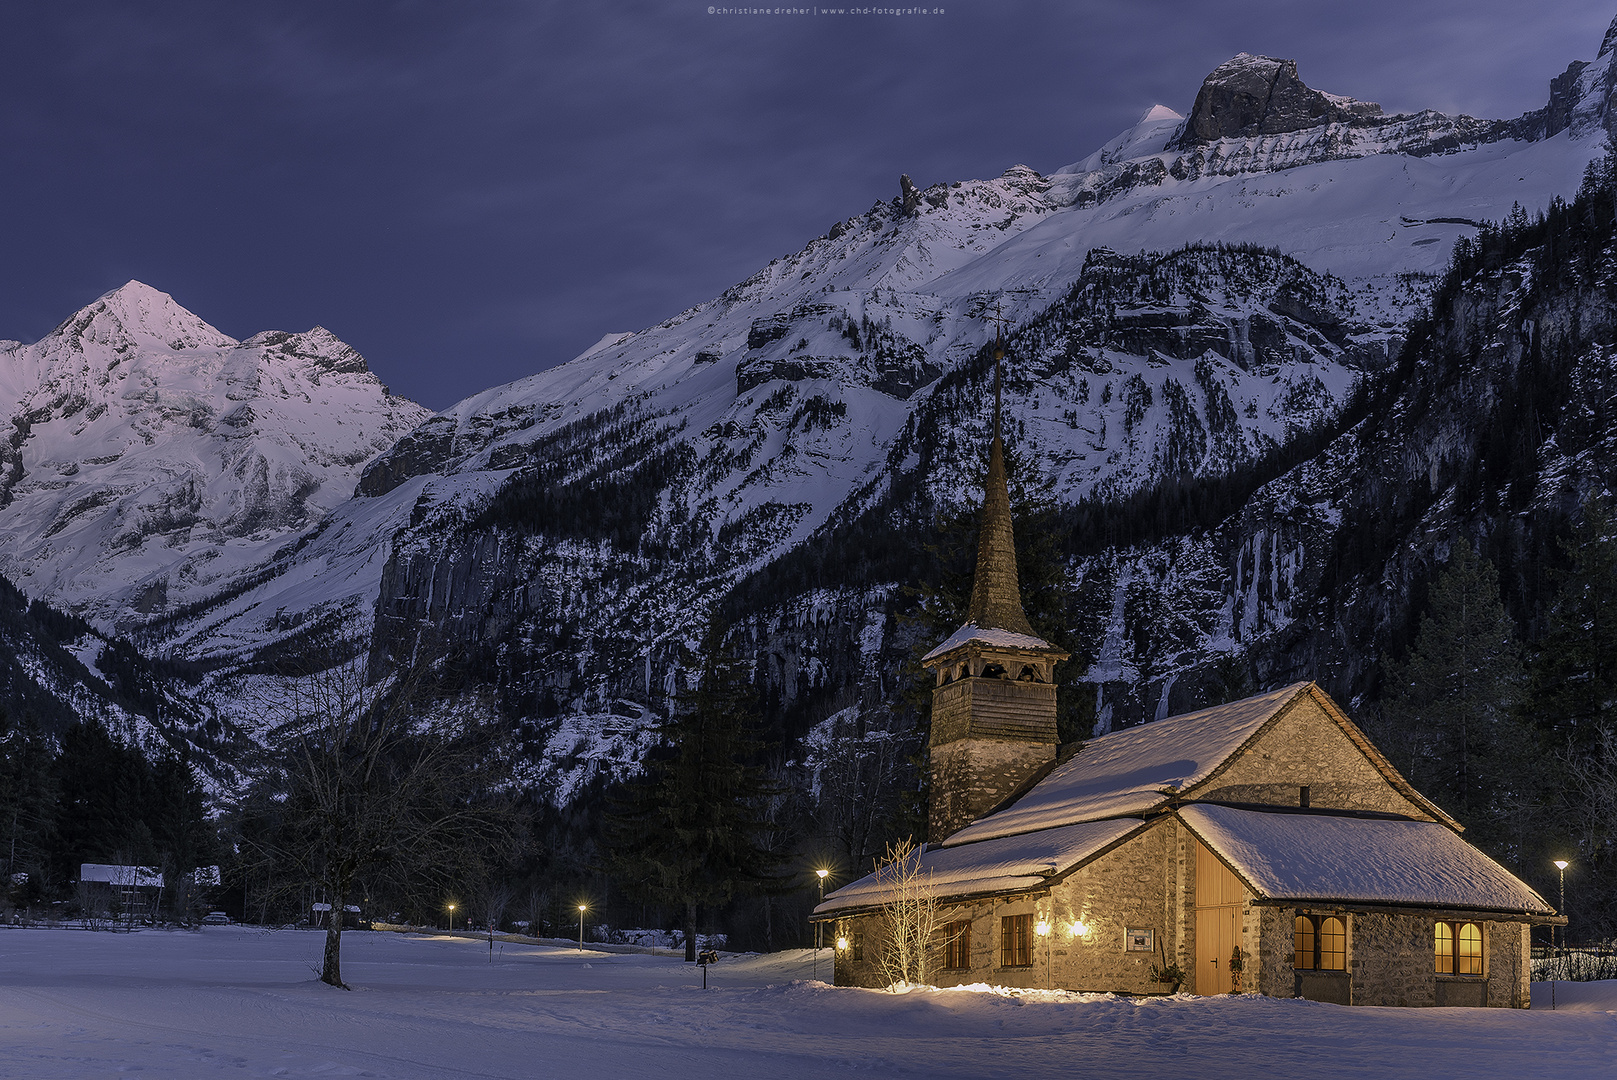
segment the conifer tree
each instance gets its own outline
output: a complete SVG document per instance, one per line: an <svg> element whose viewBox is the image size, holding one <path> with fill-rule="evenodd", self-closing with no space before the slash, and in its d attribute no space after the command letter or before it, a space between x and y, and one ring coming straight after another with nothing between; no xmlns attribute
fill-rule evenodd
<svg viewBox="0 0 1617 1080"><path fill-rule="evenodd" d="M665 747L649 761L647 773L616 801L608 826L613 871L628 891L683 908L686 927L686 961L694 961L698 907L726 902L737 894L768 888L778 875L777 857L760 841L767 831L761 812L769 793L759 766L758 711L748 663L723 651L723 634L713 627L704 638L698 683L677 698L672 715L659 727Z"/></svg>
<svg viewBox="0 0 1617 1080"><path fill-rule="evenodd" d="M1531 796L1531 738L1514 717L1524 682L1515 629L1502 605L1497 571L1491 562L1474 554L1467 540L1455 543L1449 563L1436 575L1411 653L1403 663L1387 662L1390 691L1384 707L1383 737L1391 757L1417 788L1474 831L1478 840L1497 844L1523 798Z"/></svg>
<svg viewBox="0 0 1617 1080"><path fill-rule="evenodd" d="M1586 501L1583 518L1564 547L1571 563L1561 577L1547 632L1536 649L1532 671L1532 711L1536 721L1552 735L1557 744L1593 747L1603 728L1617 726L1617 546L1609 503L1598 497Z"/></svg>
<svg viewBox="0 0 1617 1080"><path fill-rule="evenodd" d="M15 874L28 874L25 886L10 890L18 901L42 898L55 841L55 779L50 746L38 724L31 715L15 722L0 708L0 865L5 866L6 882Z"/></svg>

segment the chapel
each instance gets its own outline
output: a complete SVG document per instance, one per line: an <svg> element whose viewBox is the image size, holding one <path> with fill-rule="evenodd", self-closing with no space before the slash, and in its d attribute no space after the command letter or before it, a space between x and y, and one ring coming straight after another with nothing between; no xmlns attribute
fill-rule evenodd
<svg viewBox="0 0 1617 1080"><path fill-rule="evenodd" d="M1565 921L1535 891L1463 839L1463 827L1409 784L1326 693L1310 681L1092 738L1069 756L1057 743L1055 667L1068 654L1037 636L1021 605L999 420L997 369L995 413L970 610L966 623L922 660L935 679L930 737L931 806L917 882L934 904L929 981L1140 994L1253 992L1353 1005L1529 1007L1529 927ZM893 899L891 879L873 873L829 893L813 914L835 942L836 985L883 986L884 908Z"/></svg>

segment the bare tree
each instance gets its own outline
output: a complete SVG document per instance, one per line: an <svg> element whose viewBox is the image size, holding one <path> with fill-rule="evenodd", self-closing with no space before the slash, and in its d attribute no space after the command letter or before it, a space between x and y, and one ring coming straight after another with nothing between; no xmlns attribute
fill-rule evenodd
<svg viewBox="0 0 1617 1080"><path fill-rule="evenodd" d="M931 945L939 927L936 900L931 887L931 873L922 868L922 852L908 838L896 844L889 844L883 857L875 862L875 875L883 890L880 923L884 938L878 963L884 977L894 985L927 985L932 971Z"/></svg>
<svg viewBox="0 0 1617 1080"><path fill-rule="evenodd" d="M495 938L500 922L513 901L514 891L508 882L484 876L473 890L468 915L475 913L483 922L486 930L489 952L489 962L492 964Z"/></svg>
<svg viewBox="0 0 1617 1080"><path fill-rule="evenodd" d="M340 950L344 911L364 882L405 888L433 881L446 882L504 832L506 821L495 789L502 757L482 709L433 698L419 678L372 683L357 661L286 681L260 703L272 723L243 812L243 840L274 889L285 895L314 886L331 906L320 975L322 982L347 989L341 975Z"/></svg>

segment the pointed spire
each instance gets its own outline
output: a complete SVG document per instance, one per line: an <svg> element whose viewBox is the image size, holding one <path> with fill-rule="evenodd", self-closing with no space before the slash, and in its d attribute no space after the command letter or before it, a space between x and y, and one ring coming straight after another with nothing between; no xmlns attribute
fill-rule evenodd
<svg viewBox="0 0 1617 1080"><path fill-rule="evenodd" d="M968 621L979 627L1001 629L1036 637L1021 603L1001 430L1001 367L1004 351L1002 333L996 336L994 387L995 395L994 424L979 535L979 547Z"/></svg>

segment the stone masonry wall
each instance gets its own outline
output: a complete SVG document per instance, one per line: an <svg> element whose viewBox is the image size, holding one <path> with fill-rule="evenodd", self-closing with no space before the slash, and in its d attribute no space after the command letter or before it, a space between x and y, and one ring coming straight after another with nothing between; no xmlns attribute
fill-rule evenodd
<svg viewBox="0 0 1617 1080"><path fill-rule="evenodd" d="M1004 800L1041 767L1056 756L1056 744L971 738L933 747L931 751L932 790L928 840L937 844L983 815Z"/></svg>
<svg viewBox="0 0 1617 1080"><path fill-rule="evenodd" d="M1264 907L1260 909L1260 939L1258 947L1258 992L1277 997L1294 997L1293 920L1299 910L1322 914L1344 914L1348 924L1348 966L1352 979L1352 1000L1355 1005L1430 1007L1439 1004L1439 983L1451 991L1454 1005L1470 995L1466 987L1481 984L1488 1007L1526 1007L1529 1000L1528 935L1525 923L1484 922L1484 978L1439 976L1435 970L1434 931L1438 917L1467 922L1463 916L1435 913L1431 915L1373 912L1340 912L1324 908Z"/></svg>
<svg viewBox="0 0 1617 1080"><path fill-rule="evenodd" d="M1194 796L1199 799L1292 806L1298 806L1301 786L1309 786L1311 806L1324 809L1346 809L1396 813L1428 821L1433 819L1392 787L1366 756L1313 700L1303 697L1257 742L1233 760L1228 768Z"/></svg>

